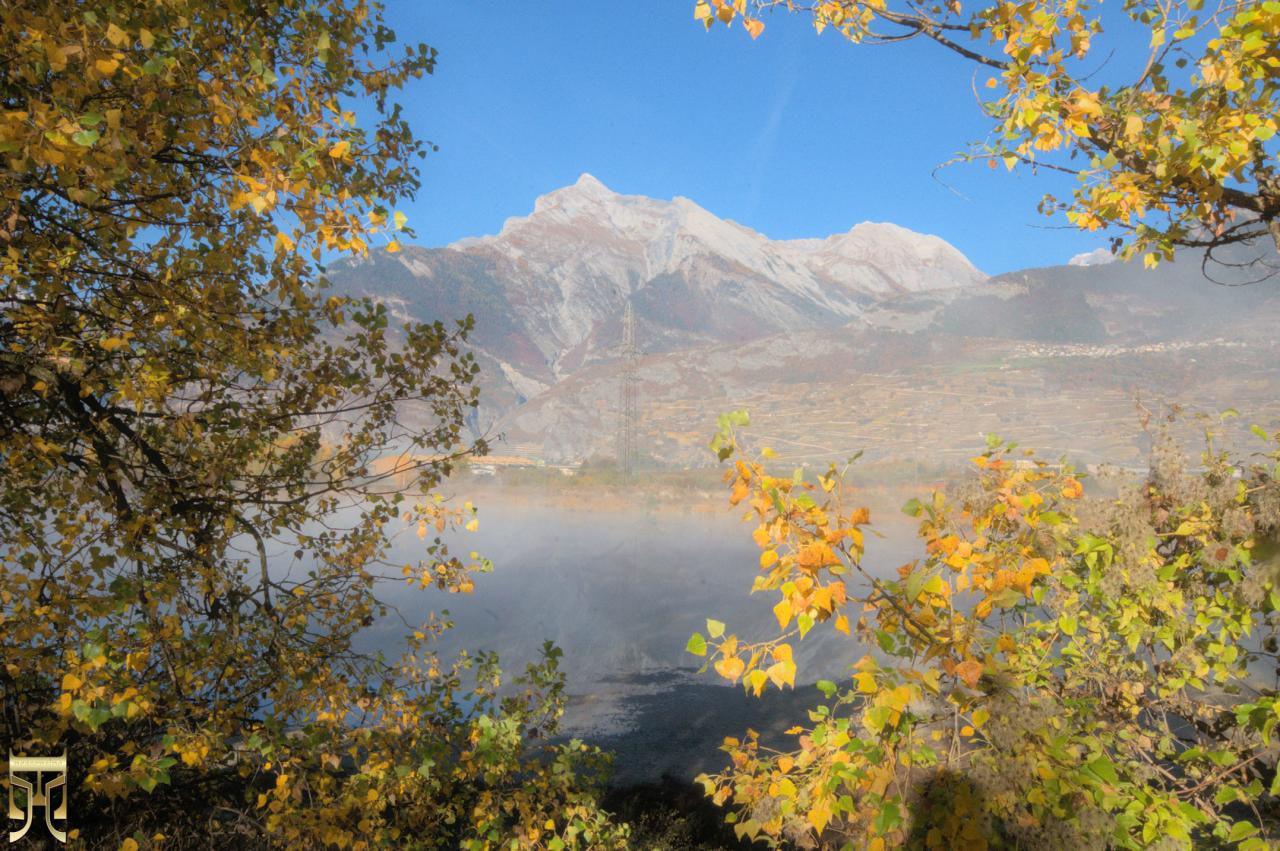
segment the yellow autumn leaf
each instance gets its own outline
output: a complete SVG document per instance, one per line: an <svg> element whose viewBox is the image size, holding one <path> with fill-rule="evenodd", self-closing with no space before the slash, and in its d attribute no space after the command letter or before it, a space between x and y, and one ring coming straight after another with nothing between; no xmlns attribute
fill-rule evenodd
<svg viewBox="0 0 1280 851"><path fill-rule="evenodd" d="M346 140L342 140L334 145L329 149L328 154L331 158L338 159L344 157L350 149L350 143Z"/></svg>
<svg viewBox="0 0 1280 851"><path fill-rule="evenodd" d="M791 604L786 600L782 600L773 607L773 612L778 621L780 629L785 629L793 614Z"/></svg>
<svg viewBox="0 0 1280 851"><path fill-rule="evenodd" d="M807 816L808 820L817 833L821 834L830 819L830 811L828 806L824 803L819 803L812 806Z"/></svg>
<svg viewBox="0 0 1280 851"><path fill-rule="evenodd" d="M103 349L110 352L127 345L127 341L120 337L109 337L101 340L100 345Z"/></svg>
<svg viewBox="0 0 1280 851"><path fill-rule="evenodd" d="M789 658L783 661L780 661L769 667L766 673L775 686L781 688L784 684L794 687L794 678L796 671L796 665Z"/></svg>
<svg viewBox="0 0 1280 851"><path fill-rule="evenodd" d="M68 673L63 676L61 687L64 692L69 692L77 690L83 685L83 681L73 673Z"/></svg>
<svg viewBox="0 0 1280 851"><path fill-rule="evenodd" d="M104 76L109 76L114 75L120 64L117 60L105 58L96 60L94 64L95 69Z"/></svg>
<svg viewBox="0 0 1280 851"><path fill-rule="evenodd" d="M745 664L741 658L736 656L732 656L719 660L714 666L717 673L726 679L735 682L742 674L745 668Z"/></svg>

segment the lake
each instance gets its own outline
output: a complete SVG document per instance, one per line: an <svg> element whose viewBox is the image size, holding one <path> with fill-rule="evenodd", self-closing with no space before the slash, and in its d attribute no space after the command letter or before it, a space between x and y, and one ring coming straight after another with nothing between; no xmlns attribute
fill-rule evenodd
<svg viewBox="0 0 1280 851"><path fill-rule="evenodd" d="M617 751L616 780L634 782L656 779L664 773L686 777L724 764L716 749L725 735L740 735L748 725L760 730L791 726L819 699L813 681L840 677L864 652L858 643L821 624L795 646L799 690L752 699L711 672L697 675L698 661L683 649L691 632L704 632L708 616L723 621L742 638L766 638L778 630L771 611L776 595L748 595L760 552L750 537L754 524L740 522L741 511L711 506L579 509L523 495L518 500L492 494L480 500L480 528L476 533L456 535L449 542L461 555L473 549L494 562L494 573L478 576L473 595L453 595L402 587L382 593L412 624L425 620L429 612L447 608L456 625L437 645L444 660L464 649L497 651L508 678L535 659L545 639L561 647L570 703L561 730ZM913 555L909 526L899 520L885 539L868 536L866 563L884 576ZM365 645L397 654L406 627L393 616L365 631ZM396 539L393 558L411 561L423 545L412 532Z"/></svg>

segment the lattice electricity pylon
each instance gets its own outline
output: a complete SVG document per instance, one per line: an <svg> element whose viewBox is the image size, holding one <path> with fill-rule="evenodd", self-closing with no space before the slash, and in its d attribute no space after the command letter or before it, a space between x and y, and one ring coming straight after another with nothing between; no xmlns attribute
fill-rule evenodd
<svg viewBox="0 0 1280 851"><path fill-rule="evenodd" d="M629 299L625 307L623 322L623 340L619 351L622 362L619 393L617 445L617 458L618 468L624 476L629 477L635 472L638 458L638 441L636 430L639 415L638 406L638 383L637 366L640 353L636 345L633 307Z"/></svg>

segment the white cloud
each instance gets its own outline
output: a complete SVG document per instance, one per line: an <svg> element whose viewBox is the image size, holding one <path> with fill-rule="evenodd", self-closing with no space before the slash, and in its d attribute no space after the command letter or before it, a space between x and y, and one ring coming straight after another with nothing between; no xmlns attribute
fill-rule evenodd
<svg viewBox="0 0 1280 851"><path fill-rule="evenodd" d="M1105 247L1099 247L1089 252L1081 253L1074 256L1068 261L1068 265L1077 266L1086 266L1103 265L1113 262L1118 258Z"/></svg>

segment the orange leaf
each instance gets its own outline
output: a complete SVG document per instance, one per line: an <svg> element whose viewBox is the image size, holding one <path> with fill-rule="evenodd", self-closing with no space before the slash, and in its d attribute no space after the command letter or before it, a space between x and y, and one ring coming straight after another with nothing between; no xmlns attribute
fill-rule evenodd
<svg viewBox="0 0 1280 851"><path fill-rule="evenodd" d="M972 659L968 659L956 666L955 672L965 684L971 688L976 687L983 672L983 665L977 661Z"/></svg>
<svg viewBox="0 0 1280 851"><path fill-rule="evenodd" d="M754 19L745 19L744 23L752 39L758 38L765 28L764 22Z"/></svg>

